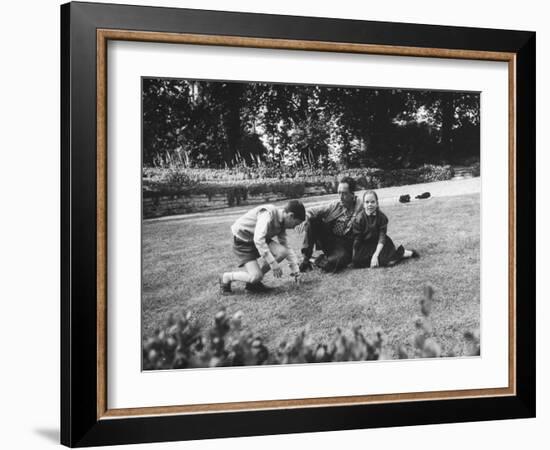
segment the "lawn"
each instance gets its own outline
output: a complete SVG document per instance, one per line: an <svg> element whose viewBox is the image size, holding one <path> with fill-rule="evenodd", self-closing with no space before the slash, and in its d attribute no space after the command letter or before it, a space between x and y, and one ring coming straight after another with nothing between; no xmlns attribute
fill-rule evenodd
<svg viewBox="0 0 550 450"><path fill-rule="evenodd" d="M230 225L234 219L192 219L143 222L143 282L142 317L143 335L147 336L163 324L168 315L191 311L200 325L209 326L216 312L225 306L230 314L242 310L244 325L262 338L269 350L308 327L309 335L317 341L325 342L332 338L337 327L347 331L360 324L365 331L383 330L390 357L397 357L397 347L402 344L412 354L416 317L420 314L419 303L424 285L429 283L436 289L431 317L434 328L434 335L441 346L443 355L465 355L467 347L463 337L465 331L478 329L480 322L480 236L479 193L430 199L409 203L384 206L383 210L389 218L388 233L396 243L418 250L422 257L417 260L408 260L392 268L364 269L347 269L337 274L323 274L318 271L306 273L299 288L287 276L278 280L267 274L265 283L276 288L268 294L248 294L241 285L235 282L232 295L222 297L218 292L217 278L220 273L237 268L231 249ZM299 252L301 237L293 231L289 233L291 245ZM289 268L284 264L285 276Z"/></svg>

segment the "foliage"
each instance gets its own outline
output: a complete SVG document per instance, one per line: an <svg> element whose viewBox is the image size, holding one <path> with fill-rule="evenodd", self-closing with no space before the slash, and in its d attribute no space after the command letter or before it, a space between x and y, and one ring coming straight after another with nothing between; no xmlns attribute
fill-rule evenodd
<svg viewBox="0 0 550 450"><path fill-rule="evenodd" d="M324 168L333 165L342 168L374 166L386 169L407 168L424 162L441 163L479 154L479 94L473 93L374 88L338 87L314 85L300 85L150 78L144 78L142 89L143 115L143 161L146 166L154 166L167 159L184 163L188 167L232 167L241 163L268 162L291 167L300 166L305 159L315 167Z"/></svg>
<svg viewBox="0 0 550 450"><path fill-rule="evenodd" d="M452 178L454 170L449 166L424 165L416 169L384 170L374 168L370 169L349 169L341 172L335 169L315 169L310 167L292 170L287 170L279 166L273 167L262 165L255 170L251 167L239 166L228 169L191 169L170 167L166 169L144 169L144 196L155 196L176 194L191 195L228 195L228 198L245 199L250 195L273 193L283 194L287 198L301 198L307 186L323 186L327 193L336 193L338 178L345 175L355 178L359 189L376 189L386 187L446 180ZM230 204L240 204L238 199ZM260 174L265 176L260 178Z"/></svg>
<svg viewBox="0 0 550 450"><path fill-rule="evenodd" d="M191 177L186 171L171 167L167 169L163 176L163 181L166 185L169 190L178 190L182 186L192 186L195 182Z"/></svg>
<svg viewBox="0 0 550 450"><path fill-rule="evenodd" d="M239 312L229 315L224 307L215 316L212 326L205 330L201 329L193 319L191 313L187 312L177 319L170 315L163 328L155 330L153 335L144 339L142 355L144 370L177 369L186 368L278 364L311 363L345 361L359 361L387 359L389 354L383 331L365 332L361 326L356 326L346 332L336 328L333 338L328 342L317 342L309 336L307 328L290 340L281 342L275 351L270 352L263 342L262 337L243 327L243 313ZM431 358L455 355L443 355L430 319L433 302L434 289L430 286L424 286L424 295L419 305L422 316L415 321L416 333L412 337L414 352L411 356L404 345L400 345L397 351L399 359L416 358ZM469 355L480 355L479 331L465 331L464 337L469 347Z"/></svg>
<svg viewBox="0 0 550 450"><path fill-rule="evenodd" d="M204 195L211 197L218 195L226 195L229 201L229 206L239 205L241 200L247 200L249 196L255 196L263 194L278 194L286 198L299 198L304 195L306 187L309 183L291 180L272 180L274 181L260 183L254 182L224 183L207 183L176 186L170 184L166 184L158 186L153 190L147 190L143 193L145 197L156 197L168 195L182 195L186 196L195 195ZM327 188L330 192L335 192L334 184L330 184Z"/></svg>
<svg viewBox="0 0 550 450"><path fill-rule="evenodd" d="M481 163L477 162L472 165L472 174L475 178L476 177L480 176L480 164Z"/></svg>
<svg viewBox="0 0 550 450"><path fill-rule="evenodd" d="M452 167L448 165L442 166L430 165L426 164L419 168L419 179L422 182L441 181L453 178L454 173Z"/></svg>

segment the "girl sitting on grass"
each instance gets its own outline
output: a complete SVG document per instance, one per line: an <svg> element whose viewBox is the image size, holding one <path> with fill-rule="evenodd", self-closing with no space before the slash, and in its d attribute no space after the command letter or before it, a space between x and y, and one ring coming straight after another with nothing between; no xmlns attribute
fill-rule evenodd
<svg viewBox="0 0 550 450"><path fill-rule="evenodd" d="M401 245L396 248L392 240L387 234L387 230L388 220L386 216L379 208L378 197L375 191L370 190L364 193L363 200L363 210L354 222L353 229L354 238L352 262L354 267L360 268L367 267L373 268L393 265L405 258L418 258L419 254L414 250L407 250Z"/></svg>

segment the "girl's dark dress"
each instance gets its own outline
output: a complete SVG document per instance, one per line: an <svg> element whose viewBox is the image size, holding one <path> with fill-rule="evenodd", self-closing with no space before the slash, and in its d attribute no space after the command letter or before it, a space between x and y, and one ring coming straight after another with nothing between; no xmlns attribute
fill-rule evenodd
<svg viewBox="0 0 550 450"><path fill-rule="evenodd" d="M386 266L391 262L395 262L399 260L402 255L396 248L391 238L387 234L387 228L388 220L385 214L378 210L370 216L364 211L359 215L354 223L353 229L354 239L352 260L354 267L370 267L372 257L376 250L378 243L382 243L383 247L378 257L379 266Z"/></svg>

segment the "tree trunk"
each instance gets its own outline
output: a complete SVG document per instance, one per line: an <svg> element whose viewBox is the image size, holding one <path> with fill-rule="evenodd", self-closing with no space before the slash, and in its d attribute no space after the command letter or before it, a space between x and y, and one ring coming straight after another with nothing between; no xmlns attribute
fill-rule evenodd
<svg viewBox="0 0 550 450"><path fill-rule="evenodd" d="M449 162L453 155L453 149L452 130L455 118L454 117L455 108L452 94L443 94L441 102L441 159Z"/></svg>
<svg viewBox="0 0 550 450"><path fill-rule="evenodd" d="M226 109L224 124L226 130L227 142L223 157L225 162L228 166L232 166L235 161L235 157L239 149L242 137L241 114L241 105L243 88L241 84L235 83L227 84L226 91L225 107Z"/></svg>

